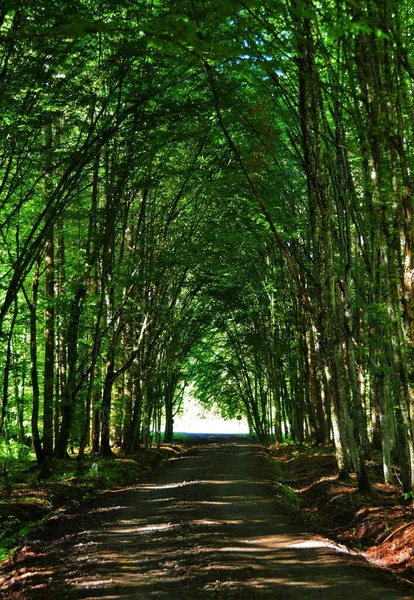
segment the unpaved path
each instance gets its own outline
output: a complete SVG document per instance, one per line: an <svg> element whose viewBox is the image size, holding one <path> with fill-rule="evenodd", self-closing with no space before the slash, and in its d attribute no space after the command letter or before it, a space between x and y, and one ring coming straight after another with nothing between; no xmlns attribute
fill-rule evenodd
<svg viewBox="0 0 414 600"><path fill-rule="evenodd" d="M95 598L110 600L142 600L255 599L270 598L280 600L327 599L408 600L413 594L381 580L375 571L361 566L347 554L338 552L322 540L305 533L278 510L264 476L266 459L262 447L236 440L202 446L171 463L148 482L123 490L103 494L83 511L51 521L40 539L26 548L16 565L11 584L3 593L6 599L21 600L85 600Z"/></svg>

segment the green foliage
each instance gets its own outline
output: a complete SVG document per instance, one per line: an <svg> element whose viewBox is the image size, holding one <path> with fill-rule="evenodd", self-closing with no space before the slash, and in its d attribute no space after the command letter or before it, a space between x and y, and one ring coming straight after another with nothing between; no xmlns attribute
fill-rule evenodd
<svg viewBox="0 0 414 600"><path fill-rule="evenodd" d="M279 487L280 494L283 502L288 506L295 508L299 508L302 504L302 500L298 494L289 486L285 484L281 484Z"/></svg>
<svg viewBox="0 0 414 600"><path fill-rule="evenodd" d="M412 382L412 239L410 174L414 167L410 96L413 68L411 5L403 1L391 19L377 2L314 3L305 1L149 2L144 0L43 2L8 5L1 14L0 183L0 359L2 456L13 460L27 455L25 441L30 433L40 462L44 441L51 433L63 458L70 443L84 451L94 425L100 424L100 451L109 456L113 442L130 452L160 441L164 418L172 419L189 385L206 407L218 405L226 419L243 412L259 440L325 443L333 430L350 458L347 471L359 463L354 448L369 445L367 417L377 411L368 403L383 386L387 418L378 419L400 443L412 443L410 416L400 424L394 415L410 415L406 404ZM333 426L328 397L342 398L339 422ZM52 390L55 424L45 422L48 382ZM45 241L55 246L54 264L45 269ZM53 381L45 381L45 365L56 365ZM48 345L44 332L53 321L55 338ZM95 478L102 483L117 477L100 470ZM409 475L410 466L401 454L400 464Z"/></svg>
<svg viewBox="0 0 414 600"><path fill-rule="evenodd" d="M190 437L187 435L183 433L175 433L174 431L174 442L186 442L190 440Z"/></svg>
<svg viewBox="0 0 414 600"><path fill-rule="evenodd" d="M4 520L2 524L1 537L0 539L6 543L10 540L11 536L17 532L20 528L20 520L13 516L9 516Z"/></svg>
<svg viewBox="0 0 414 600"><path fill-rule="evenodd" d="M19 460L23 459L28 458L31 452L29 447L25 445L20 443L13 439L0 440L0 459Z"/></svg>
<svg viewBox="0 0 414 600"><path fill-rule="evenodd" d="M275 477L278 483L283 483L285 478L283 468L280 462L276 460L273 458L269 458L268 462L267 464L269 469L272 476Z"/></svg>

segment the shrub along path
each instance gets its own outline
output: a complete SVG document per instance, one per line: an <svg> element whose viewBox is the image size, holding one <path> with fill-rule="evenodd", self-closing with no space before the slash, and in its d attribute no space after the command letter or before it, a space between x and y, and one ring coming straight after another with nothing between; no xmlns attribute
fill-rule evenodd
<svg viewBox="0 0 414 600"><path fill-rule="evenodd" d="M301 527L280 512L266 475L268 459L264 448L236 437L200 445L170 463L146 482L116 491L106 492L77 512L63 514L51 520L39 536L17 554L3 580L3 595L6 600L75 599L137 600L150 598L166 600L203 598L207 599L258 599L263 598L337 600L352 598L399 600L412 598L410 591L382 579L374 569L364 566L352 556L336 549L327 541L302 531Z"/></svg>

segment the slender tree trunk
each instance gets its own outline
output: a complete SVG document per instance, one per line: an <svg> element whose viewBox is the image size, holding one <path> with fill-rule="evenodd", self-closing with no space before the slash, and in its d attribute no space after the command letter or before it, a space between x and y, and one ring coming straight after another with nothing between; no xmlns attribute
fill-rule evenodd
<svg viewBox="0 0 414 600"><path fill-rule="evenodd" d="M173 441L173 427L174 405L174 395L177 383L178 378L170 375L167 379L164 388L164 397L165 419L164 441L168 443Z"/></svg>
<svg viewBox="0 0 414 600"><path fill-rule="evenodd" d="M17 373L17 361L15 352L12 351L13 370L14 394L17 420L18 442L27 446L27 441L25 432L24 419L25 388L25 354L26 339L24 339L23 344L24 349L23 354L23 372L20 380ZM19 388L21 382L21 393ZM17 298L15 302L17 303Z"/></svg>
<svg viewBox="0 0 414 600"><path fill-rule="evenodd" d="M112 401L112 391L115 378L115 353L113 345L111 341L107 357L106 368L106 372L103 389L102 402L101 430L100 453L105 457L109 457L113 456L110 443L110 421Z"/></svg>
<svg viewBox="0 0 414 600"><path fill-rule="evenodd" d="M67 352L64 328L64 322L65 314L62 314L61 310L55 310L55 333L56 355L55 390L54 421L55 443L55 449L58 444L59 430L60 429L61 405L64 397L67 381ZM56 228L57 232L56 239L56 270L57 274L56 281L56 298L62 297L64 293L65 277L65 250L64 229L62 219L58 219Z"/></svg>
<svg viewBox="0 0 414 600"><path fill-rule="evenodd" d="M317 444L325 444L327 439L326 430L326 422L321 392L321 381L317 358L317 354L314 346L315 342L311 327L308 327L306 333L307 349L308 355L307 357L309 373L309 394L310 410L314 411L315 417L315 440Z"/></svg>
<svg viewBox="0 0 414 600"><path fill-rule="evenodd" d="M132 373L132 369L126 373L125 380L124 410L124 423L122 431L122 440L121 447L124 452L127 450L128 442L131 438L131 433L133 414L133 398L132 394L133 386Z"/></svg>
<svg viewBox="0 0 414 600"><path fill-rule="evenodd" d="M39 283L39 276L40 258L36 263L32 287L32 300L30 304L30 345L31 367L31 378L33 395L32 406L31 426L33 446L35 451L37 461L39 465L43 462L44 455L39 432L39 408L40 392L38 376L37 351L37 306Z"/></svg>
<svg viewBox="0 0 414 600"><path fill-rule="evenodd" d="M141 433L142 411L143 406L142 397L142 389L140 377L140 373L133 371L133 388L132 392L133 396L133 410L130 437L126 446L128 454L133 454L139 450L141 445L141 439L142 431Z"/></svg>
<svg viewBox="0 0 414 600"><path fill-rule="evenodd" d="M12 342L13 332L18 312L17 298L14 304L14 309L10 326L7 342L5 366L4 367L4 375L3 388L2 405L0 417L0 437L3 432L6 419L6 414L8 402L9 392L9 386L10 372L12 361ZM18 399L16 395L16 404L18 404Z"/></svg>
<svg viewBox="0 0 414 600"><path fill-rule="evenodd" d="M65 458L67 454L67 448L72 429L76 396L76 374L80 320L82 308L86 293L86 287L83 285L79 285L76 291L71 305L67 336L67 345L68 367L67 381L61 409L62 418L59 435L55 451L56 458Z"/></svg>
<svg viewBox="0 0 414 600"><path fill-rule="evenodd" d="M98 357L101 346L101 327L104 310L105 296L104 280L101 277L100 296L97 314L93 340L89 379L85 402L84 421L80 436L78 460L82 461L85 449L90 437L91 414L94 410L93 401L95 385L95 374ZM99 189L98 185L99 175L99 157L97 157L94 167L92 182L91 208L89 218L88 247L88 261L91 262L92 246L97 217L98 195ZM96 296L99 290L98 279L95 266L92 271L91 284L92 295ZM103 270L105 270L106 263L104 258ZM105 257L107 252L104 252Z"/></svg>
<svg viewBox="0 0 414 600"><path fill-rule="evenodd" d="M55 298L54 265L54 227L50 226L48 232L47 240L45 244L45 274L46 280L45 295L46 299L45 320L45 354L44 377L43 412L43 449L45 457L49 457L53 456L53 417L54 395L54 375L55 353L55 311L54 304Z"/></svg>
<svg viewBox="0 0 414 600"><path fill-rule="evenodd" d="M101 408L101 398L99 398L94 387L92 394L91 402L92 404L92 452L96 454L99 453L100 447L101 423L101 417L102 413Z"/></svg>
<svg viewBox="0 0 414 600"><path fill-rule="evenodd" d="M52 221L47 230L44 249L45 253L45 328L44 333L45 337L44 362L43 407L43 450L45 458L53 456L53 424L54 385L55 347L55 289L54 256L54 225ZM52 121L46 124L45 141L46 145L45 168L46 172L51 170L53 162L52 150L53 144L53 128ZM53 186L50 174L45 177L45 183L46 203L53 192Z"/></svg>

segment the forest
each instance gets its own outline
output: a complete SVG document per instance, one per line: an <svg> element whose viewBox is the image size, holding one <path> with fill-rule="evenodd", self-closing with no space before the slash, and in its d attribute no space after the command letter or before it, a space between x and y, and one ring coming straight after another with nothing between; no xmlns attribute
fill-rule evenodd
<svg viewBox="0 0 414 600"><path fill-rule="evenodd" d="M69 452L128 455L173 439L174 420L187 390L207 407L217 403L226 419L245 414L252 433L263 443L287 441L334 446L339 479L356 472L360 492L371 488L366 464L374 450L382 454L384 483L394 483L396 464L404 493L412 497L414 486L414 343L412 194L414 102L413 5L407 0L229 0L219 3L208 0L6 0L0 6L0 336L0 454L23 456L33 449L39 466L49 457L65 458Z"/></svg>

